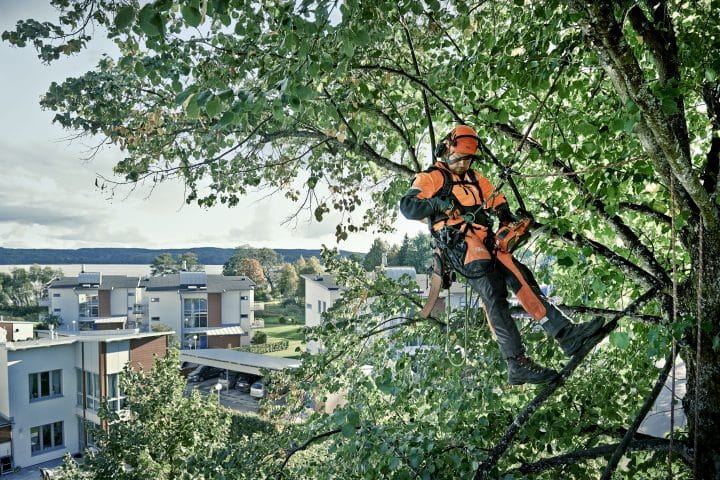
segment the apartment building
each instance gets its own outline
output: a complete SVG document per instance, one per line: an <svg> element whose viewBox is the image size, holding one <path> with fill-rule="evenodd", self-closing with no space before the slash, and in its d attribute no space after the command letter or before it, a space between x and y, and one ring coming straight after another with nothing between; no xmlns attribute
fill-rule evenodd
<svg viewBox="0 0 720 480"><path fill-rule="evenodd" d="M76 277L66 277L53 281L48 288L49 312L58 317L66 330L110 330L139 327L143 322L143 289L140 285L140 278L121 275L104 275L100 272L82 272Z"/></svg>
<svg viewBox="0 0 720 480"><path fill-rule="evenodd" d="M55 281L49 287L50 313L60 317L62 330L78 331L95 330L113 330L127 328L139 328L145 332L164 326L176 332L184 349L207 348L226 348L249 344L252 337L252 324L254 320L254 282L243 276L210 275L203 272L189 272L144 278L115 275L103 275L99 272L82 272L76 277L65 277Z"/></svg>
<svg viewBox="0 0 720 480"><path fill-rule="evenodd" d="M26 467L62 457L66 453L78 453L92 443L92 430L103 427L97 414L102 399L107 399L112 409L120 410L123 405L123 396L119 386L119 375L125 366L151 368L155 357L166 356L170 332L152 333L140 333L136 330L100 331L80 331L59 335L52 331L49 338L37 338L19 341L8 341L6 329L0 329L0 473L5 473L15 467ZM94 427L85 428L85 420Z"/></svg>
<svg viewBox="0 0 720 480"><path fill-rule="evenodd" d="M203 272L182 272L178 274L154 277L141 281L141 286L144 290L144 300L150 327L162 324L177 332L183 349L222 348L235 347L249 344L252 337L252 323L254 319L254 282L247 277L239 276L209 275Z"/></svg>

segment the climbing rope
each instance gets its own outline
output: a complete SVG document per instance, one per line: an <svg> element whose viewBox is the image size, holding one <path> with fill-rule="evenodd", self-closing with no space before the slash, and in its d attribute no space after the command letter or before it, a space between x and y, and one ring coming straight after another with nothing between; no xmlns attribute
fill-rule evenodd
<svg viewBox="0 0 720 480"><path fill-rule="evenodd" d="M693 478L698 478L697 454L698 448L698 436L697 432L699 419L698 408L698 393L699 375L701 360L701 335L702 313L701 307L702 293L702 282L704 274L703 262L704 262L703 240L704 234L704 228L702 215L700 215L699 228L699 266L696 302L697 314L696 337L696 360L695 371L694 400L694 426L693 453Z"/></svg>
<svg viewBox="0 0 720 480"><path fill-rule="evenodd" d="M668 478L673 479L672 468L672 460L674 436L674 430L675 416L674 418L675 406L676 374L675 367L676 349L677 347L673 327L677 319L677 296L678 292L677 285L677 267L676 244L676 198L674 184L674 176L671 172L670 177L671 203L671 253L672 275L672 319L671 324L672 346L672 359L673 363L671 373L670 424L669 448L668 457Z"/></svg>

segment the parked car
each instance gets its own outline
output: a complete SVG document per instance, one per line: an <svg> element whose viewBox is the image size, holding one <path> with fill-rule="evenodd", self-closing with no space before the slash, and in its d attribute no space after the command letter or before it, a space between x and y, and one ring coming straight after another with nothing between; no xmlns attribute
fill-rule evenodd
<svg viewBox="0 0 720 480"><path fill-rule="evenodd" d="M264 397L266 393L266 389L264 383L261 381L257 381L251 385L250 390L250 396L257 398L262 398Z"/></svg>
<svg viewBox="0 0 720 480"><path fill-rule="evenodd" d="M234 388L238 377L239 376L238 372L228 372L219 376L218 382L225 388Z"/></svg>
<svg viewBox="0 0 720 480"><path fill-rule="evenodd" d="M188 376L188 382L201 382L208 379L217 377L226 371L221 368L204 365L199 367L192 372Z"/></svg>
<svg viewBox="0 0 720 480"><path fill-rule="evenodd" d="M182 362L180 366L180 372L182 376L186 378L195 370L199 367L197 364L190 362Z"/></svg>
<svg viewBox="0 0 720 480"><path fill-rule="evenodd" d="M242 392L250 392L250 389L253 382L250 378L243 376L237 378L237 380L235 384L235 389L236 389Z"/></svg>

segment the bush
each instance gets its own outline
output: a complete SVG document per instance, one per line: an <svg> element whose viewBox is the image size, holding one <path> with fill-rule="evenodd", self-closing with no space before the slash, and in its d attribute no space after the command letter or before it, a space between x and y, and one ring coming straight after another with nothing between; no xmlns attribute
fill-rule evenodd
<svg viewBox="0 0 720 480"><path fill-rule="evenodd" d="M243 346L238 348L239 351L243 351L253 353L263 354L280 351L286 350L289 346L289 340L282 340L276 342L260 344L249 345Z"/></svg>
<svg viewBox="0 0 720 480"><path fill-rule="evenodd" d="M265 332L260 331L255 333L250 343L256 345L261 344L265 344L267 341L267 333Z"/></svg>
<svg viewBox="0 0 720 480"><path fill-rule="evenodd" d="M231 419L232 421L229 436L232 439L239 439L247 435L251 435L254 433L272 433L274 430L274 426L271 422L261 419L257 415L238 412L233 412Z"/></svg>
<svg viewBox="0 0 720 480"><path fill-rule="evenodd" d="M288 318L284 316L280 316L278 319L278 323L283 324L287 324L289 319ZM291 319L290 320L291 322Z"/></svg>

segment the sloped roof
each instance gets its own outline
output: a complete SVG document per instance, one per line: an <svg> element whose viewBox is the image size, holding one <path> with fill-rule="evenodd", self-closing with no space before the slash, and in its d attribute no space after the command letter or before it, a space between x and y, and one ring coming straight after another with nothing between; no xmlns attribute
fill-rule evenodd
<svg viewBox="0 0 720 480"><path fill-rule="evenodd" d="M129 277L125 275L103 275L101 279L100 290L111 290L117 288L137 288L140 282L139 277ZM79 277L63 277L53 281L49 286L49 288L57 289L60 288L75 288L80 286Z"/></svg>
<svg viewBox="0 0 720 480"><path fill-rule="evenodd" d="M329 290L338 290L342 288L335 281L334 277L329 274L304 274L300 276L323 287Z"/></svg>
<svg viewBox="0 0 720 480"><path fill-rule="evenodd" d="M206 291L210 293L219 293L227 291L242 290L248 290L254 288L255 283L247 277L241 276L227 276L215 274L208 274L206 288L198 290L193 289L193 291ZM180 274L172 274L163 276L150 277L141 281L141 286L146 287L147 291L177 290L181 289Z"/></svg>

